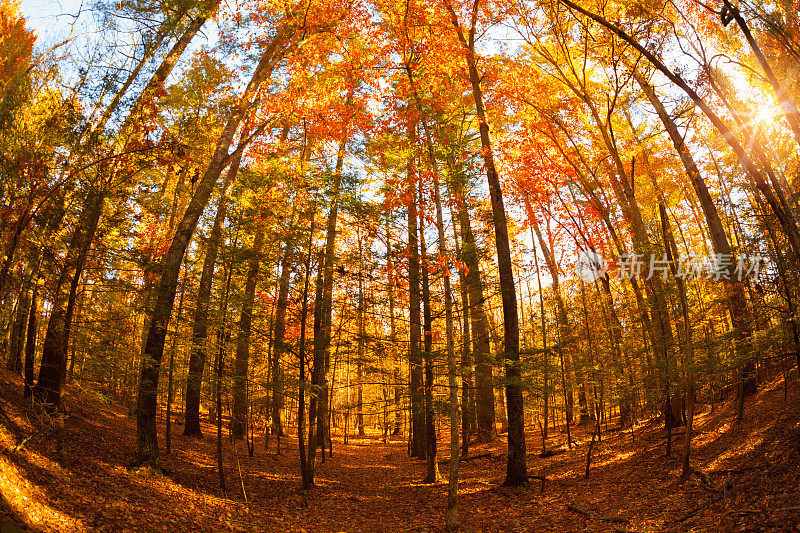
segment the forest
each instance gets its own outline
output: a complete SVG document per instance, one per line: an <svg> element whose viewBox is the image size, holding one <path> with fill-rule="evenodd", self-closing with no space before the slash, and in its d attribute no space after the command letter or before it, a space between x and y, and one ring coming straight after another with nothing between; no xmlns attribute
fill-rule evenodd
<svg viewBox="0 0 800 533"><path fill-rule="evenodd" d="M138 0L0 0L0 522L3 531L796 531L800 522L800 126L800 2L794 0Z"/></svg>

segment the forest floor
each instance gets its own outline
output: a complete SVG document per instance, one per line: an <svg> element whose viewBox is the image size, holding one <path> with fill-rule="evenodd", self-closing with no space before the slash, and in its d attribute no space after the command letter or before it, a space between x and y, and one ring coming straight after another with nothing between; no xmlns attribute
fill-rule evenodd
<svg viewBox="0 0 800 533"><path fill-rule="evenodd" d="M170 476L129 470L135 451L135 420L121 407L70 386L66 401L68 416L61 464L57 460L55 436L44 430L22 399L20 380L0 374L0 532L53 531L442 531L447 484L422 485L425 463L407 457L405 441L382 442L379 436L352 438L347 446L334 439L334 456L318 466L315 489L300 491L296 437L282 438L282 455L275 455L275 438L269 451L257 440L254 458L248 457L246 445L238 444L236 452L225 436L227 494L218 489L215 430L204 425L205 440L182 437L180 425L173 425L172 454L165 454L162 440L162 464ZM713 414L707 405L697 417L692 463L709 477L708 485L696 478L679 483L683 430L676 432L672 457L664 459L666 439L662 424L642 423L632 430L604 432L602 442L595 442L589 477L585 477L589 427L577 428L577 448L548 458L540 458L541 440L529 427L528 466L530 474L545 477L522 488L501 487L505 469L505 434L492 444L471 446L469 459L461 463L459 509L462 531L800 531L800 385L790 382L786 402L781 378L763 384L760 394L747 402L744 422L735 423L735 401L716 406ZM548 444L552 449L563 443L566 436L558 431ZM446 460L447 442L440 440L441 460ZM440 468L445 478L448 466L443 463ZM242 479L248 496L242 496Z"/></svg>

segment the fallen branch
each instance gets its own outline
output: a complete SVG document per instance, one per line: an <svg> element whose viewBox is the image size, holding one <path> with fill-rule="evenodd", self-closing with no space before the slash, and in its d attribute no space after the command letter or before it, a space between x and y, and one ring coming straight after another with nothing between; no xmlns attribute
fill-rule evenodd
<svg viewBox="0 0 800 533"><path fill-rule="evenodd" d="M573 505L569 504L567 507L569 510L582 515L590 519L613 523L627 523L631 522L628 519L615 517L608 517L596 515L587 510L577 507Z"/></svg>
<svg viewBox="0 0 800 533"><path fill-rule="evenodd" d="M487 452L482 454L471 456L465 458L461 458L458 460L462 463L467 462L478 459L485 458L495 458L492 454ZM439 465L449 465L449 459L443 460L438 461Z"/></svg>
<svg viewBox="0 0 800 533"><path fill-rule="evenodd" d="M17 453L18 452L24 447L26 443L34 437L41 433L41 430L34 432L19 442L13 449L13 453Z"/></svg>

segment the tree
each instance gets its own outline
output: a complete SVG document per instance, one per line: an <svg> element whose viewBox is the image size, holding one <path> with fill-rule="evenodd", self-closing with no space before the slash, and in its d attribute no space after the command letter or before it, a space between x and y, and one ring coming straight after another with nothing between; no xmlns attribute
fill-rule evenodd
<svg viewBox="0 0 800 533"><path fill-rule="evenodd" d="M463 47L478 120L485 169L490 191L503 308L504 332L504 363L507 381L505 387L509 429L508 436L508 458L505 485L518 485L526 483L528 478L524 424L524 406L520 381L519 356L519 322L513 271L506 216L502 191L495 166L489 125L487 121L480 84L481 78L477 68L475 49L476 28L480 4L480 0L473 1L470 13L470 23L465 35L455 10L449 0L443 0L450 15L452 24Z"/></svg>

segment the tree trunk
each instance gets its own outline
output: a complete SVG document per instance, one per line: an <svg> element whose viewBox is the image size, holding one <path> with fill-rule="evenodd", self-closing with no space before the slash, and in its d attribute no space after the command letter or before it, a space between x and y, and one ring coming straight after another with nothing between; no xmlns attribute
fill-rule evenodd
<svg viewBox="0 0 800 533"><path fill-rule="evenodd" d="M476 243L470 222L469 208L466 195L462 189L456 189L459 196L457 204L459 225L462 242L462 254L467 271L465 277L469 295L469 319L471 323L473 357L475 361L475 398L477 422L477 441L482 442L491 442L496 435L495 405L491 350L489 341L488 324L484 306L484 297Z"/></svg>
<svg viewBox="0 0 800 533"><path fill-rule="evenodd" d="M476 410L474 402L474 373L471 347L470 312L469 290L464 269L459 269L459 283L462 313L462 343L461 358L462 392L461 400L462 408L462 437L461 456L465 458L469 456L469 441L472 431L477 426L475 416ZM456 226L457 217L455 213L451 213L453 224L456 251L456 255L463 263L464 255L458 241L458 230Z"/></svg>
<svg viewBox="0 0 800 533"><path fill-rule="evenodd" d="M543 291L538 259L538 254L535 247L534 228L531 223L531 239L534 257L534 265L536 270L537 280L537 285L539 296L539 302L541 326L542 344L543 393L543 407L544 413L541 433L542 439L542 456L544 457L547 452L548 427L549 391L548 387L549 373L549 364L545 307Z"/></svg>
<svg viewBox="0 0 800 533"><path fill-rule="evenodd" d="M243 439L247 434L247 381L249 361L249 349L252 318L256 287L264 239L264 231L257 227L251 252L245 285L244 299L242 305L233 374L233 416L231 430L234 439Z"/></svg>
<svg viewBox="0 0 800 533"><path fill-rule="evenodd" d="M98 188L89 187L82 212L77 222L52 298L52 310L45 337L38 381L34 389L34 395L41 403L58 407L60 403L63 385L66 373L67 351L69 340L69 334L77 289L81 274L102 213L105 196Z"/></svg>
<svg viewBox="0 0 800 533"><path fill-rule="evenodd" d="M328 373L330 369L330 350L332 331L332 301L335 257L336 229L338 214L341 179L347 139L343 136L339 145L333 183L328 195L329 205L329 211L326 229L326 238L325 253L321 265L323 269L322 280L322 297L317 305L321 306L320 326L319 333L315 332L314 343L315 362L319 356L322 363L314 385L318 388L319 400L317 407L317 424L318 430L317 443L322 446L324 458L325 436L331 432L327 422L328 396Z"/></svg>
<svg viewBox="0 0 800 533"><path fill-rule="evenodd" d="M739 9L731 4L729 0L723 0L723 4L736 21L764 72L766 77L773 89L776 99L783 109L785 117L793 133L796 142L800 147L800 118L798 115L798 110L794 101L786 90L786 85L780 82L777 78L751 33L750 30Z"/></svg>
<svg viewBox="0 0 800 533"><path fill-rule="evenodd" d="M324 370L324 350L317 350L317 342L320 337L323 324L323 295L324 256L321 250L317 258L317 274L315 288L313 330L315 344L313 354L312 380L310 390L307 462L307 477L313 485L315 469L316 450L320 443L316 432L322 432L324 426L319 423L317 413L320 402L320 389L321 376ZM324 457L324 447L322 456Z"/></svg>
<svg viewBox="0 0 800 533"><path fill-rule="evenodd" d="M446 514L446 531L451 532L457 531L458 525L458 512L457 503L459 459L459 420L458 389L456 369L456 360L454 344L453 301L449 263L450 257L447 249L440 189L439 170L432 139L422 107L415 90L419 111L422 116L422 122L431 168L433 172L433 184L434 200L436 211L437 233L439 244L439 257L445 261L443 276L446 327L445 331L447 358L450 416L450 459L448 485L448 496Z"/></svg>
<svg viewBox="0 0 800 533"><path fill-rule="evenodd" d="M185 422L183 434L189 436L202 437L199 412L202 380L206 358L206 342L208 334L208 315L210 298L213 286L216 264L221 238L222 227L225 222L229 200L228 193L230 187L238 173L241 157L237 156L232 160L221 191L216 214L207 242L203 266L199 283L192 329L192 341L186 385L185 414Z"/></svg>
<svg viewBox="0 0 800 533"><path fill-rule="evenodd" d="M731 247L716 207L697 166L674 121L669 115L652 87L640 73L634 71L634 77L655 109L680 157L687 175L697 195L707 223L714 253L733 258ZM723 278L728 302L728 307L735 333L736 346L742 360L747 364L749 342L753 327L749 304L740 280L736 280L730 267ZM755 392L755 377L749 389Z"/></svg>
<svg viewBox="0 0 800 533"><path fill-rule="evenodd" d="M299 455L303 490L310 488L313 484L313 479L311 475L305 448L305 417L306 362L305 351L306 329L308 309L308 294L310 278L311 258L315 225L315 215L311 213L311 219L305 267L300 326L300 336L298 349L299 363L299 384L297 430Z"/></svg>
<svg viewBox="0 0 800 533"><path fill-rule="evenodd" d="M34 369L39 310L38 299L38 288L34 281L31 297L30 310L28 321L25 350L24 373L25 384L24 389L24 397L29 398L32 394L34 383Z"/></svg>
<svg viewBox="0 0 800 533"><path fill-rule="evenodd" d="M575 377L573 356L575 344L574 337L569 321L566 306L560 288L560 282L559 271L551 248L543 236L536 216L530 211L529 220L536 235L539 246L542 250L546 265L551 276L553 293L556 301L556 308L558 315L560 342L561 342L560 352L564 360L565 381L566 385L565 395L567 420L572 423L574 419L574 391ZM583 401L585 407L585 394Z"/></svg>
<svg viewBox="0 0 800 533"><path fill-rule="evenodd" d="M754 185L763 195L779 222L796 257L800 258L800 233L795 216L789 211L765 178L758 166L748 155L746 150L737 139L732 129L728 127L703 99L679 75L668 68L651 52L630 36L617 25L610 22L598 15L590 12L569 0L559 0L564 4L590 18L611 32L617 35L640 53L656 68L678 87L701 109L734 152L752 180ZM758 146L752 146L758 154Z"/></svg>
<svg viewBox="0 0 800 533"><path fill-rule="evenodd" d="M363 366L365 354L366 329L365 324L365 301L364 290L363 267L361 267L358 276L358 329L357 348L358 352L357 357L357 404L356 423L359 436L365 436L363 408ZM360 232L358 235L358 247L359 257L363 262L363 252Z"/></svg>
<svg viewBox="0 0 800 533"><path fill-rule="evenodd" d="M409 357L410 379L411 419L412 427L411 456L421 459L425 458L425 417L423 405L424 399L423 368L423 361L421 349L421 325L420 302L421 297L418 216L417 210L416 189L417 176L414 156L410 155L407 163L409 204L408 209L408 230L409 254L408 264L409 278ZM416 141L413 124L408 130L409 144L413 147Z"/></svg>
<svg viewBox="0 0 800 533"><path fill-rule="evenodd" d="M422 263L422 304L423 310L425 378L424 386L425 410L426 460L427 458L426 475L422 483L439 483L441 479L438 468L437 438L433 392L434 381L432 345L432 315L430 299L429 270L428 272L426 245L424 233L424 213L420 209L420 244ZM422 201L422 190L420 184L420 205L425 205Z"/></svg>
<svg viewBox="0 0 800 533"><path fill-rule="evenodd" d="M167 394L166 417L165 439L166 441L166 452L171 454L171 427L173 395L174 369L174 362L177 345L178 332L183 308L183 303L188 275L188 266L185 262L184 267L184 275L182 283L177 316L175 322L173 333L172 346L170 351L169 372Z"/></svg>
<svg viewBox="0 0 800 533"><path fill-rule="evenodd" d="M281 270L273 331L273 341L272 398L271 404L272 414L272 430L277 437L283 436L283 427L281 421L281 414L283 407L283 373L281 363L281 359L284 354L289 352L289 346L285 343L286 315L291 277L291 271L294 252L294 239L291 234L295 221L295 211L294 206L287 230L287 235L285 239L283 256L281 262Z"/></svg>
<svg viewBox="0 0 800 533"><path fill-rule="evenodd" d="M453 298L451 290L451 282L449 260L449 254L447 248L440 191L439 176L430 135L426 128L427 143L434 172L434 196L436 208L439 249L439 255L446 260L443 275L444 279L447 358L450 419L450 460L448 482L448 495L446 515L446 530L450 532L458 531L458 510L457 505L459 462L459 411L458 388L454 339Z"/></svg>
<svg viewBox="0 0 800 533"><path fill-rule="evenodd" d="M101 216L106 193L104 183L96 186L87 185L87 196L70 245L65 263L58 280L53 301L53 309L45 337L39 379L34 389L35 396L44 403L57 405L60 401L62 386L66 369L66 354L76 291L87 255ZM177 62L185 48L204 22L205 18L194 20L166 56L135 103L133 109L138 109L146 95L162 86ZM136 69L108 106L93 131L99 133L103 128L138 72ZM137 66L140 70L147 61L142 60ZM132 119L130 112L125 121Z"/></svg>
<svg viewBox="0 0 800 533"><path fill-rule="evenodd" d="M506 377L506 393L507 417L509 426L507 468L504 484L514 486L528 483L524 421L524 407L521 383L521 372L519 364L519 322L509 236L501 186L494 162L490 132L486 116L480 84L481 78L477 69L475 54L475 38L477 15L480 1L474 2L472 20L467 40L459 24L457 16L449 0L444 0L451 17L451 21L464 48L479 128L483 158L490 192L497 253L504 322L504 362Z"/></svg>
<svg viewBox="0 0 800 533"><path fill-rule="evenodd" d="M228 151L236 131L243 118L250 102L263 81L270 75L279 55L278 47L292 37L294 31L285 24L277 33L266 48L256 68L250 81L221 134L204 176L200 181L178 226L170 246L162 261L157 291L157 298L149 328L140 374L139 389L137 400L137 453L136 464L144 466L159 467L158 445L155 420L157 403L157 392L159 371L164 349L164 342L167 326L172 314L180 266L187 247L220 174L231 159ZM241 143L233 155L235 157L245 149L245 143Z"/></svg>
<svg viewBox="0 0 800 533"><path fill-rule="evenodd" d="M20 374L23 370L23 354L25 346L26 330L29 315L31 300L31 295L28 282L23 282L17 302L16 313L11 330L9 348L10 348L9 355L6 366L7 370L16 374Z"/></svg>
<svg viewBox="0 0 800 533"><path fill-rule="evenodd" d="M694 381L692 333L692 325L689 314L689 306L684 279L678 275L677 266L675 262L678 256L678 250L671 229L663 199L659 205L659 210L661 221L662 236L671 270L676 281L682 312L684 340L683 338L684 365L686 378L685 385L685 394L687 402L686 434L682 462L682 471L681 478L685 479L691 475L690 455L694 408L695 385Z"/></svg>

